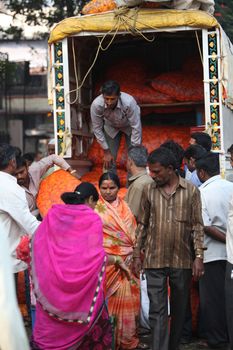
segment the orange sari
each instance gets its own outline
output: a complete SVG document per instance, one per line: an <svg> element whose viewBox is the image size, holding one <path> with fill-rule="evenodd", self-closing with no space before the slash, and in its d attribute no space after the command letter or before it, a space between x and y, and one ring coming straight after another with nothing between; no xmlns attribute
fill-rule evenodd
<svg viewBox="0 0 233 350"><path fill-rule="evenodd" d="M121 270L115 268L115 264L107 267L106 274L106 291L109 314L116 317L116 349L135 349L139 342L137 335L137 319L139 315L140 301L140 297L139 280L132 274L130 282ZM123 259L127 266L131 266L133 249L135 242L135 238L136 222L134 217L126 202L118 197L114 203L110 204L101 197L100 198L95 209L102 219L103 223L104 239L104 247L107 254L119 256Z"/></svg>

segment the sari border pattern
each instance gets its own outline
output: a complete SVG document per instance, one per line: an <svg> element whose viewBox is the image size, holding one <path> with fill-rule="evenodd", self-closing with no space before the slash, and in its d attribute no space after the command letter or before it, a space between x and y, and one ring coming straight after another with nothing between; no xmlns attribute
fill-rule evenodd
<svg viewBox="0 0 233 350"><path fill-rule="evenodd" d="M32 288L35 295L37 301L48 315L60 321L64 321L69 323L88 324L89 324L91 319L100 289L101 284L106 268L107 256L105 255L103 264L102 265L101 271L100 271L97 285L90 309L88 314L86 320L76 319L71 319L62 317L53 312L51 312L40 302L40 298L37 292L36 293L35 282L35 272L33 266L33 259L32 248L34 237L33 237L29 244L30 252L30 273L32 284Z"/></svg>

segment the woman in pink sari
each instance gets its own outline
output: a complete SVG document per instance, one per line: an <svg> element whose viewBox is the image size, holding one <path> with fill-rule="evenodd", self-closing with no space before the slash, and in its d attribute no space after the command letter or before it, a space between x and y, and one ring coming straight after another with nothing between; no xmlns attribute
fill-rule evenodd
<svg viewBox="0 0 233 350"><path fill-rule="evenodd" d="M81 183L74 192L62 194L62 198L66 205L53 205L32 239L32 280L37 301L36 310L36 319L32 339L32 348L44 350L92 350L110 350L112 341L112 331L106 307L103 286L106 264L108 258L103 248L103 234L101 218L93 211L99 196L96 189L91 183Z"/></svg>

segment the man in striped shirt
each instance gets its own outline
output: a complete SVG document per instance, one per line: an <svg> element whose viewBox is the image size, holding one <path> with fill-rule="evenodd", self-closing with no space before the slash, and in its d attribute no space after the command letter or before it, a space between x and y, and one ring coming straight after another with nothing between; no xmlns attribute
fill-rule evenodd
<svg viewBox="0 0 233 350"><path fill-rule="evenodd" d="M144 188L138 220L137 241L134 251L134 269L137 274L141 268L140 253L145 250L143 265L146 272L150 306L149 319L153 336L153 350L177 350L182 332L189 295L192 273L195 279L199 279L204 274L203 261L203 238L204 234L201 210L201 203L199 190L193 185L177 175L176 168L176 159L170 150L161 147L150 154L148 160L149 167L154 183L148 185ZM167 302L168 282L170 287L171 320L169 337Z"/></svg>

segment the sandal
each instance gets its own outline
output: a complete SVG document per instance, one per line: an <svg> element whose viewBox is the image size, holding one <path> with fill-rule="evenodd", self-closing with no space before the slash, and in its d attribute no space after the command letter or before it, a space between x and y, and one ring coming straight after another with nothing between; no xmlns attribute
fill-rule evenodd
<svg viewBox="0 0 233 350"><path fill-rule="evenodd" d="M145 343L139 342L139 343L136 348L137 349L150 349L150 346L149 345Z"/></svg>
<svg viewBox="0 0 233 350"><path fill-rule="evenodd" d="M208 343L204 340L200 340L199 342L198 340L198 347L201 349L209 349Z"/></svg>

